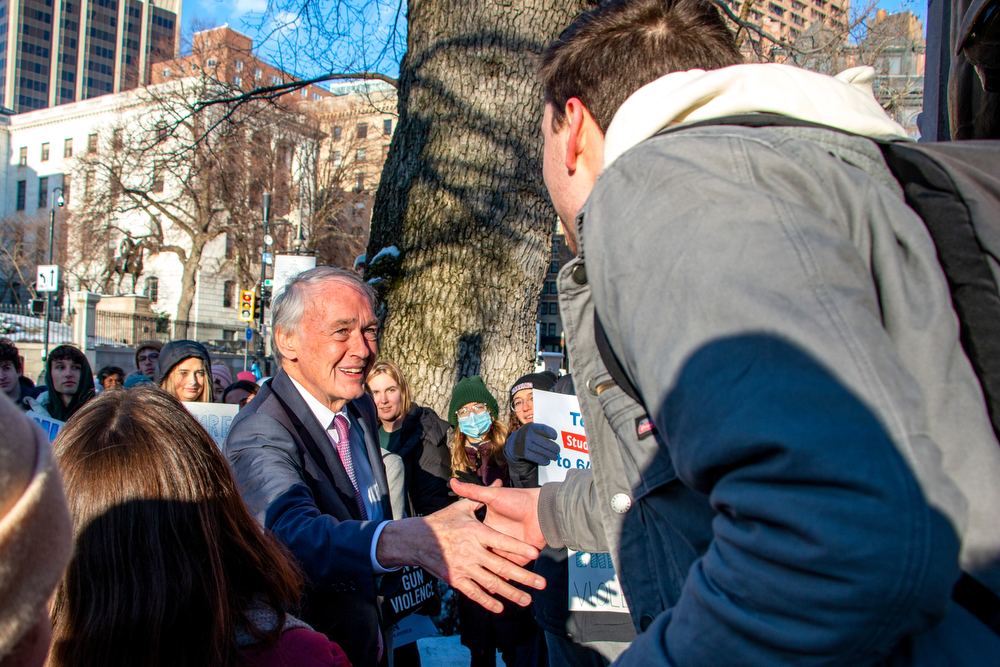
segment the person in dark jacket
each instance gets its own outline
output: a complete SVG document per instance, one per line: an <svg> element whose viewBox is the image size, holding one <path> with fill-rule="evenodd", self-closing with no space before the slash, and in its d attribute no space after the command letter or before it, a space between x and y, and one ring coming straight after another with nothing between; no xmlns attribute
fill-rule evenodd
<svg viewBox="0 0 1000 667"><path fill-rule="evenodd" d="M196 341L188 340L178 340L167 343L159 353L157 375L159 386L182 402L213 402L213 392L210 357L206 348Z"/></svg>
<svg viewBox="0 0 1000 667"><path fill-rule="evenodd" d="M503 452L507 429L498 420L498 403L479 375L460 380L453 390L448 412L449 422L457 428L452 446L452 472L458 479L488 486L499 480L504 487L510 485L506 461ZM499 651L507 667L526 667L539 664L540 645L538 628L532 617L532 607L522 608L505 602L501 614L490 614L460 593L458 601L461 642L472 652L471 667L493 667L496 663L495 653Z"/></svg>
<svg viewBox="0 0 1000 667"><path fill-rule="evenodd" d="M38 394L37 398L28 397L23 400L30 410L46 413L54 419L66 422L81 407L95 395L94 379L90 364L83 352L72 345L59 345L51 351L46 362L46 373L47 389Z"/></svg>
<svg viewBox="0 0 1000 667"><path fill-rule="evenodd" d="M404 465L404 493L407 515L412 516L424 516L447 506L453 499L448 484L451 474L448 438L449 424L438 416L431 408L420 406L411 400L408 383L397 365L390 361L377 361L367 378L367 385L376 405L380 426L378 432L381 448L402 457Z"/></svg>
<svg viewBox="0 0 1000 667"><path fill-rule="evenodd" d="M0 339L0 391L4 392L17 405L23 410L29 409L23 400L27 397L36 398L43 391L34 386L30 379L22 376L23 368L18 348L10 341L6 339Z"/></svg>
<svg viewBox="0 0 1000 667"><path fill-rule="evenodd" d="M627 648L636 633L628 614L599 611L569 611L567 550L544 547L533 571L544 578L548 584L546 588L533 594L536 621L544 632L549 667L605 667ZM557 382L550 373L532 373L517 379L510 389L511 431L505 447L512 488L538 488L538 465L547 465L558 453L544 448L552 441L532 439L530 431L534 420L533 390L539 390L574 395L572 376L565 376ZM533 446L537 440L543 448Z"/></svg>

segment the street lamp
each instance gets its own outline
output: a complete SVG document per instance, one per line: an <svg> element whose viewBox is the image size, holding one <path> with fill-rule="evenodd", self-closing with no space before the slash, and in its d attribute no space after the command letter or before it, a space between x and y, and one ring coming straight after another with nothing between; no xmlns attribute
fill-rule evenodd
<svg viewBox="0 0 1000 667"><path fill-rule="evenodd" d="M65 203L62 186L53 189L52 193L53 197L53 204L50 208L49 243L48 256L48 262L51 266L53 260L54 229L55 225L55 206L62 208ZM49 316L51 304L51 292L46 292L46 298L44 314L44 359L47 360L49 349L49 335L50 331ZM49 382L48 377L45 381ZM58 197L55 196L58 191Z"/></svg>
<svg viewBox="0 0 1000 667"><path fill-rule="evenodd" d="M258 348L258 367L262 377L267 375L264 337L266 333L264 318L266 300L265 295L266 290L265 286L267 257L269 249L268 236L268 224L270 216L271 200L271 194L266 192L262 196L263 218L263 242L261 262L260 293L260 302L259 311L260 315L259 326L260 338Z"/></svg>

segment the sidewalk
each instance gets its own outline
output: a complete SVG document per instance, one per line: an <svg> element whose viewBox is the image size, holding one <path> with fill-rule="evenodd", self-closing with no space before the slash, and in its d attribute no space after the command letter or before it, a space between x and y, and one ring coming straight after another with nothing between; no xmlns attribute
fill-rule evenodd
<svg viewBox="0 0 1000 667"><path fill-rule="evenodd" d="M470 650L460 644L460 635L445 637L430 637L419 639L417 642L421 658L422 667L469 667L471 660ZM498 665L502 665L498 655Z"/></svg>

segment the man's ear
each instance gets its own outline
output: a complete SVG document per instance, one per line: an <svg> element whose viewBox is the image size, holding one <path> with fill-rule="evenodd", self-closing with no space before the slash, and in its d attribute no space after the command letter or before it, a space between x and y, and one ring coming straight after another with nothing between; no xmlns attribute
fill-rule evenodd
<svg viewBox="0 0 1000 667"><path fill-rule="evenodd" d="M593 132L599 131L596 123L580 99L573 97L567 101L565 109L565 118L569 126L566 147L566 167L571 172L576 172L578 160L594 141Z"/></svg>
<svg viewBox="0 0 1000 667"><path fill-rule="evenodd" d="M282 328L280 329L275 329L275 343L283 359L292 360L297 360L298 335L293 331L288 333Z"/></svg>

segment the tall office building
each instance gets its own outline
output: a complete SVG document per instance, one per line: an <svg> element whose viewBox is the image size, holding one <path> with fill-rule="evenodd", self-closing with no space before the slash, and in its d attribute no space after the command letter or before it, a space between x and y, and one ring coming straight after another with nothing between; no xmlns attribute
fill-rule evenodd
<svg viewBox="0 0 1000 667"><path fill-rule="evenodd" d="M19 113L87 99L134 88L150 80L153 64L175 57L178 43L181 0L0 0L0 104Z"/></svg>

